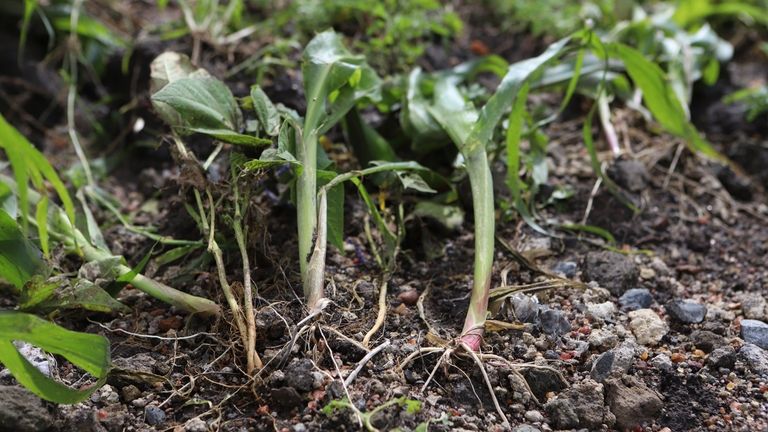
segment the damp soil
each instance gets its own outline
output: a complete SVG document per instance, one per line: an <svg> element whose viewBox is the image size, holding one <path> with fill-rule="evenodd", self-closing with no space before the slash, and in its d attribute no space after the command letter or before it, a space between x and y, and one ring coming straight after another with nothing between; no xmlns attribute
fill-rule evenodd
<svg viewBox="0 0 768 432"><path fill-rule="evenodd" d="M715 146L735 163L731 166L694 156L675 137L651 132L644 119L628 109L617 107L616 119L626 140L623 159L607 162L607 172L627 191L625 197L637 208L635 212L598 182L580 137L584 110L575 107L569 118L547 126L549 181L538 194L538 216L550 233L542 234L508 212L498 211L493 287L530 284L555 279L559 287L524 294L538 312L518 329L487 333L482 350L507 361L489 360L484 364L495 395L512 428L522 431L570 429L697 430L768 430L768 372L744 355L740 324L744 317L768 321L768 307L757 313L751 305L768 294L768 197L768 132L719 106L693 116ZM438 365L441 353L426 353L403 364L419 348L435 347L456 337L462 326L472 279L473 239L470 199L462 199L467 217L461 228L451 231L425 219L410 219L397 269L389 276L386 321L371 341L371 348L388 341L390 345L371 359L346 389L339 383L368 353L360 342L375 320L382 276L362 234L365 209L351 188L347 190L345 251L330 250L326 277L333 302L313 327L291 344L297 323L305 317L297 261L295 209L274 177L259 178L261 193L251 199L248 240L257 295L258 352L268 366L252 379L243 374L242 352L227 315L214 321L185 315L127 286L118 298L133 311L119 316L64 314L56 319L69 328L101 334L110 339L115 372L90 401L72 406L44 405L50 430L139 431L143 430L242 431L361 430L353 409L324 410L332 400L346 398L363 413L396 399L421 401L419 410L396 403L372 416L371 426L384 430L505 430L480 369L468 356L455 355ZM113 144L120 154L102 185L139 222L156 226L159 233L183 239L199 239L199 231L183 205L193 199L166 144L144 145L163 129L148 107L146 75L142 74L134 88L138 108L132 115L147 120L145 132L124 134ZM148 265L147 274L185 291L213 298L224 304L211 259L195 254L171 266ZM654 344L641 344L630 312L618 300L628 289L646 289L652 299L649 308L667 328ZM111 248L136 263L154 246L152 241L123 229L108 213L95 212ZM633 425L620 390L629 377L640 395L661 406ZM62 169L71 159L64 141L37 129L22 130L40 141L45 152ZM265 90L279 102L301 109L300 85L285 74ZM621 346L631 346L628 364L611 370L612 379L597 381L594 370L599 357L610 351L613 364ZM460 46L430 60L442 66L466 55L474 39L493 47L496 35L478 30ZM685 323L669 313L668 303L682 299L706 306L704 319ZM84 383L88 380L64 361L58 361L56 372L65 383ZM155 44L137 49L136 67L145 71L152 56L168 47ZM516 322L520 297L505 301L494 319ZM589 401L607 414L589 427L579 410ZM578 224L598 226L613 234L614 243L580 230L561 228ZM238 254L226 253L229 280L243 280ZM590 388L598 399L584 402L567 392L572 388ZM43 90L22 109L33 114L45 108ZM715 350L733 351L733 361L715 365L711 359ZM3 74L38 85L42 79L14 70ZM226 68L225 56L203 57L216 71ZM505 197L503 168L496 169L500 201ZM560 187L573 192L568 199L548 199ZM593 265L606 253L606 271L596 275ZM0 82L6 98L18 82L6 79ZM531 55L503 46L510 59ZM548 332L552 315L566 324ZM191 143L192 148L205 155L205 142ZM705 350L701 332L714 335ZM246 81L235 81L232 89L248 89ZM576 414L576 423L565 413L568 403ZM330 134L345 152L339 131ZM62 116L50 113L50 128ZM13 385L12 377L3 376L0 384ZM607 271L616 271L616 278L605 279Z"/></svg>

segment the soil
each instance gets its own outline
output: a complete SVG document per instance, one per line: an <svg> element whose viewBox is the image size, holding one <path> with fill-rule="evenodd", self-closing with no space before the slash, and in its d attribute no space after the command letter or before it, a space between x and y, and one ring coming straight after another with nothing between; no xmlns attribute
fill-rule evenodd
<svg viewBox="0 0 768 432"><path fill-rule="evenodd" d="M540 193L542 203L556 186L569 186L574 196L540 209L539 216L556 235L543 235L514 217L499 211L493 286L531 284L556 274L572 281L564 286L508 299L495 319L513 322L525 306L531 311L522 329L487 333L482 350L505 359L484 362L490 382L513 431L566 430L768 430L768 351L743 340L740 329L743 318L767 322L768 189L768 130L704 108L697 124L716 148L736 162L730 167L691 154L676 137L651 132L643 118L629 109L616 107L615 119L626 140L623 159L609 162L609 174L624 187L639 211L632 211L597 182L580 136L584 111L547 127L549 183ZM375 428L413 430L426 424L429 430L505 430L479 367L466 356L456 356L434 369L441 354L426 354L397 369L412 352L459 335L471 285L473 240L471 215L457 231L448 231L425 220L410 220L407 239L388 286L386 323L371 341L371 348L387 341L391 344L372 358L347 388L339 384L368 352L359 344L376 319L378 291L382 275L368 249L362 223L365 210L352 189L347 189L345 252L330 249L327 272L332 304L312 330L289 345L297 323L305 316L298 274L294 207L284 197L284 187L269 176L259 179L262 193L251 199L248 243L252 251L253 280L257 291L257 350L268 367L251 379L244 374L243 355L228 315L215 321L186 315L127 286L118 296L133 312L119 316L66 314L56 320L69 328L108 336L116 369L105 386L84 403L57 407L11 390L0 392L0 430L121 431L361 430L352 409L323 410L331 401L346 397L363 413L401 397L421 402L415 413L398 403L378 412L370 421ZM137 223L153 223L163 235L196 240L200 233L183 206L192 197L166 145L155 145L162 127L149 108L147 78L143 72L135 85L136 107L131 118L144 118L148 125L142 133L117 132L106 148L122 155L100 186L120 200L123 212L136 211ZM23 86L38 88L43 80L11 69L2 71L3 112L63 170L73 159L65 138L59 137L61 112L40 121L47 130L37 129L18 113L38 114L55 95L44 88L17 111L8 108ZM212 262L193 254L184 262L165 267L149 264L147 274L185 291L224 302ZM154 242L123 229L109 214L96 212L110 246L132 263L140 261ZM287 74L265 90L278 102L301 108L300 88ZM626 291L645 288L653 300L643 321L618 301ZM554 230L560 225L586 223L604 228L615 236L615 246L582 231ZM89 380L65 361L47 359L63 382L81 385ZM157 44L139 47L133 63L146 72L150 58L167 47ZM693 301L704 318L669 310L675 300ZM226 254L229 280L243 280L237 253ZM476 31L459 53L477 38L491 48L497 35ZM203 56L214 72L227 66L225 56ZM22 397L30 398L27 410L6 410ZM248 89L247 77L237 77L232 89ZM15 64L15 51L4 52L2 64ZM192 143L192 148L206 155L206 142ZM12 377L0 374L0 384L14 386ZM123 83L104 83L108 90Z"/></svg>

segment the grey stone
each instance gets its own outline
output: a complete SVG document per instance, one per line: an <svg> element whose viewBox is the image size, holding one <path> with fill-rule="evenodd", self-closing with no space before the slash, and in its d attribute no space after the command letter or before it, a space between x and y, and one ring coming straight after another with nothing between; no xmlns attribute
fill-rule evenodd
<svg viewBox="0 0 768 432"><path fill-rule="evenodd" d="M208 432L208 427L205 421L204 421L198 417L194 417L186 422L184 425L184 432Z"/></svg>
<svg viewBox="0 0 768 432"><path fill-rule="evenodd" d="M539 323L543 332L553 336L559 336L571 330L571 326L564 313L558 310L548 309L539 313Z"/></svg>
<svg viewBox="0 0 768 432"><path fill-rule="evenodd" d="M559 429L584 428L591 430L601 429L601 425L606 425L610 428L615 423L615 417L604 404L604 388L602 384L589 380L576 384L553 400L547 403L545 407L552 425Z"/></svg>
<svg viewBox="0 0 768 432"><path fill-rule="evenodd" d="M165 412L160 408L154 405L149 405L145 407L145 421L148 425L155 426L160 425L165 422L166 418Z"/></svg>
<svg viewBox="0 0 768 432"><path fill-rule="evenodd" d="M613 348L618 342L618 336L612 332L608 330L604 329L593 329L588 337L588 342L590 346L598 350L603 351L607 349Z"/></svg>
<svg viewBox="0 0 768 432"><path fill-rule="evenodd" d="M768 324L761 321L745 319L741 321L741 335L745 342L753 344L764 349L768 349Z"/></svg>
<svg viewBox="0 0 768 432"><path fill-rule="evenodd" d="M763 321L768 320L768 302L765 297L765 296L758 293L751 293L744 295L741 301L742 305L742 310L744 317L748 319L761 320Z"/></svg>
<svg viewBox="0 0 768 432"><path fill-rule="evenodd" d="M524 424L523 424L516 427L511 431L514 432L541 432L540 429L534 427L530 425Z"/></svg>
<svg viewBox="0 0 768 432"><path fill-rule="evenodd" d="M521 322L528 323L532 323L536 320L540 306L532 297L524 294L516 294L511 297L512 308L515 318Z"/></svg>
<svg viewBox="0 0 768 432"><path fill-rule="evenodd" d="M598 382L602 382L612 376L621 376L627 373L627 372L634 362L635 350L634 344L626 342L619 346L602 354L594 361L590 374L593 379Z"/></svg>
<svg viewBox="0 0 768 432"><path fill-rule="evenodd" d="M619 299L619 303L622 309L622 310L629 311L651 307L654 300L649 290L644 288L634 288L625 292Z"/></svg>
<svg viewBox="0 0 768 432"><path fill-rule="evenodd" d="M714 350L707 356L707 365L716 369L722 368L731 369L734 367L736 360L736 352L731 346L727 345L723 347Z"/></svg>
<svg viewBox="0 0 768 432"><path fill-rule="evenodd" d="M631 259L619 253L607 251L602 251L598 252L591 252L586 255L584 266L584 279L588 281L596 281L603 287L609 290L613 295L620 296L631 287L637 283L639 272L636 265Z"/></svg>
<svg viewBox="0 0 768 432"><path fill-rule="evenodd" d="M764 375L768 376L768 353L764 350L753 344L744 344L739 351L739 356L749 367L753 372L759 375Z"/></svg>
<svg viewBox="0 0 768 432"><path fill-rule="evenodd" d="M578 268L577 263L570 261L561 261L556 264L552 269L552 273L557 273L561 275L566 278L573 278L576 274Z"/></svg>
<svg viewBox="0 0 768 432"><path fill-rule="evenodd" d="M560 391L566 388L567 384L563 382L559 374L554 370L538 368L526 368L520 371L531 390L538 400L546 400L547 393Z"/></svg>
<svg viewBox="0 0 768 432"><path fill-rule="evenodd" d="M628 313L630 320L629 327L640 345L654 346L658 344L667 333L669 329L665 322L651 309L639 309Z"/></svg>
<svg viewBox="0 0 768 432"><path fill-rule="evenodd" d="M8 431L31 432L44 431L52 427L53 422L53 418L46 407L45 403L39 398L23 388L16 386L0 386L0 430Z"/></svg>
<svg viewBox="0 0 768 432"><path fill-rule="evenodd" d="M658 354L650 360L650 364L657 369L667 373L671 373L674 371L675 367L671 360L669 356L665 354Z"/></svg>
<svg viewBox="0 0 768 432"><path fill-rule="evenodd" d="M728 341L726 338L711 331L705 330L696 330L691 333L690 338L695 347L707 353L709 353L718 348L727 345Z"/></svg>
<svg viewBox="0 0 768 432"><path fill-rule="evenodd" d="M701 304L688 300L673 300L666 305L665 308L670 317L680 322L689 324L694 323L701 323L705 318L707 310L705 306Z"/></svg>
<svg viewBox="0 0 768 432"><path fill-rule="evenodd" d="M612 320L614 315L617 311L615 304L611 301L607 301L602 303L593 303L587 304L587 316L601 321L608 321Z"/></svg>
<svg viewBox="0 0 768 432"><path fill-rule="evenodd" d="M631 429L652 421L660 415L663 405L660 397L637 378L629 376L619 378L610 379L605 382L606 403L616 418L616 425L621 429Z"/></svg>
<svg viewBox="0 0 768 432"><path fill-rule="evenodd" d="M531 422L534 423L540 423L544 421L544 416L539 411L535 410L531 410L525 412L524 416L526 420Z"/></svg>

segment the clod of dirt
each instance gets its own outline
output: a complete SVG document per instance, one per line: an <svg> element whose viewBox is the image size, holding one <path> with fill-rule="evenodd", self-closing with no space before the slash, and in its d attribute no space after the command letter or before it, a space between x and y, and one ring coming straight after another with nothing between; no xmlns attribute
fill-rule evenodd
<svg viewBox="0 0 768 432"><path fill-rule="evenodd" d="M286 323L273 308L263 308L257 312L255 323L257 328L258 334L262 334L271 340L276 340L281 338L287 334Z"/></svg>
<svg viewBox="0 0 768 432"><path fill-rule="evenodd" d="M593 379L598 382L603 382L611 376L620 377L627 373L633 362L635 357L636 345L630 342L624 342L619 346L600 355L594 362L590 374Z"/></svg>
<svg viewBox="0 0 768 432"><path fill-rule="evenodd" d="M132 385L127 385L121 389L121 394L124 402L129 403L137 399L141 396L141 391L136 386Z"/></svg>
<svg viewBox="0 0 768 432"><path fill-rule="evenodd" d="M609 251L589 252L584 261L584 278L589 281L595 281L603 287L609 290L613 295L620 296L638 282L639 272L636 265L632 260L621 254Z"/></svg>
<svg viewBox="0 0 768 432"><path fill-rule="evenodd" d="M649 290L644 288L633 288L625 292L619 299L619 303L623 311L629 311L651 307L654 300Z"/></svg>
<svg viewBox="0 0 768 432"><path fill-rule="evenodd" d="M511 431L514 432L540 432L540 429L537 428L530 425L524 424L516 427Z"/></svg>
<svg viewBox="0 0 768 432"><path fill-rule="evenodd" d="M662 353L656 355L650 362L651 365L658 370L667 373L671 373L674 371L675 367L671 359L668 355Z"/></svg>
<svg viewBox="0 0 768 432"><path fill-rule="evenodd" d="M630 429L652 421L660 415L663 404L658 395L635 377L626 376L620 379L610 379L605 382L605 401L616 418L616 425L622 429Z"/></svg>
<svg viewBox="0 0 768 432"><path fill-rule="evenodd" d="M696 348L700 349L706 353L709 353L718 348L729 344L726 338L711 331L705 330L696 330L691 333L690 338L691 341Z"/></svg>
<svg viewBox="0 0 768 432"><path fill-rule="evenodd" d="M588 380L582 383L577 384L546 404L545 408L553 425L558 429L586 428L590 430L601 429L602 424L611 427L617 419L604 404L604 385Z"/></svg>
<svg viewBox="0 0 768 432"><path fill-rule="evenodd" d="M739 356L749 367L753 372L759 375L763 375L768 374L768 353L764 350L757 346L752 344L746 344L739 350Z"/></svg>
<svg viewBox="0 0 768 432"><path fill-rule="evenodd" d="M666 304L665 308L670 317L681 323L701 323L705 318L707 309L704 305L688 300L674 300Z"/></svg>
<svg viewBox="0 0 768 432"><path fill-rule="evenodd" d="M0 386L0 430L24 432L31 432L44 431L50 428L53 423L53 419L43 401L35 395L20 387L14 386Z"/></svg>
<svg viewBox="0 0 768 432"><path fill-rule="evenodd" d="M315 371L315 368L311 360L304 358L302 359L295 359L285 368L285 380L287 385L301 392L307 392L320 387L322 384L322 375Z"/></svg>
<svg viewBox="0 0 768 432"><path fill-rule="evenodd" d="M612 320L615 313L617 313L617 309L615 305L612 301L607 301L602 303L590 303L586 305L587 313L587 317L591 318L600 322Z"/></svg>
<svg viewBox="0 0 768 432"><path fill-rule="evenodd" d="M124 405L118 404L112 404L98 411L98 417L100 422L108 432L122 432L128 419L129 415Z"/></svg>
<svg viewBox="0 0 768 432"><path fill-rule="evenodd" d="M600 329L595 329L590 332L588 339L588 342L591 347L599 351L603 351L607 349L613 348L618 342L618 336L614 333L608 330Z"/></svg>
<svg viewBox="0 0 768 432"><path fill-rule="evenodd" d="M642 191L647 187L649 179L649 175L647 170L643 164L635 160L619 160L609 167L607 171L608 175L619 185L631 192L637 193Z"/></svg>
<svg viewBox="0 0 768 432"><path fill-rule="evenodd" d="M277 411L285 413L291 411L296 408L300 408L304 404L304 399L293 387L282 387L278 388L272 389L270 393L270 407L274 407Z"/></svg>
<svg viewBox="0 0 768 432"><path fill-rule="evenodd" d="M417 303L419 297L419 293L415 289L409 288L398 294L398 300L407 305L411 306Z"/></svg>
<svg viewBox="0 0 768 432"><path fill-rule="evenodd" d="M734 367L736 360L736 351L730 346L726 346L721 348L716 349L709 354L707 358L707 366L716 370L720 368L732 369Z"/></svg>
<svg viewBox="0 0 768 432"><path fill-rule="evenodd" d="M558 374L554 370L535 368L527 368L521 371L521 372L536 398L540 400L546 400L547 393L554 392L558 392L565 388L566 384L562 382Z"/></svg>
<svg viewBox="0 0 768 432"><path fill-rule="evenodd" d="M204 421L198 417L196 417L187 421L184 426L184 432L208 432L208 427L205 421Z"/></svg>
<svg viewBox="0 0 768 432"><path fill-rule="evenodd" d="M576 262L570 261L559 261L556 265L552 267L552 273L559 274L566 278L573 278L576 274L578 266Z"/></svg>
<svg viewBox="0 0 768 432"><path fill-rule="evenodd" d="M657 345L669 330L667 325L652 309L639 309L629 313L630 322L629 326L636 338L638 343L642 345L653 346Z"/></svg>
<svg viewBox="0 0 768 432"><path fill-rule="evenodd" d="M734 198L741 201L748 202L752 200L753 194L753 186L751 181L748 177L735 173L729 166L722 166L717 173L717 178L729 194Z"/></svg>
<svg viewBox="0 0 768 432"><path fill-rule="evenodd" d="M768 324L761 321L745 319L741 321L741 334L743 339L748 343L754 344L763 349L768 349Z"/></svg>

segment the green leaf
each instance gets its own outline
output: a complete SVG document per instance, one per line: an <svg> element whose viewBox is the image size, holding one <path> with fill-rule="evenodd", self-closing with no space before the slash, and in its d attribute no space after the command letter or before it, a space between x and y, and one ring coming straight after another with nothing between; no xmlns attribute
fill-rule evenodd
<svg viewBox="0 0 768 432"><path fill-rule="evenodd" d="M16 380L36 395L51 402L72 404L84 400L105 382L110 368L110 357L109 342L102 336L71 331L32 315L13 311L0 311L0 363L10 370ZM13 345L12 341L25 341L53 354L61 355L73 364L91 374L98 380L96 384L85 390L72 389L45 376L26 360Z"/></svg>
<svg viewBox="0 0 768 432"><path fill-rule="evenodd" d="M197 128L212 129L226 129L237 132L242 126L242 115L232 93L225 84L214 78L199 78L185 77L171 82L152 95L151 100L156 107L167 105L178 114L180 118L164 118L171 126L183 129Z"/></svg>
<svg viewBox="0 0 768 432"><path fill-rule="evenodd" d="M346 141L352 145L353 151L361 166L367 166L371 161L378 160L388 161L392 162L398 160L394 150L387 140L382 137L377 131L362 119L357 109L351 109L344 118L343 127Z"/></svg>
<svg viewBox="0 0 768 432"><path fill-rule="evenodd" d="M258 84L251 87L251 97L256 114L259 121L266 134L270 136L277 136L281 125L280 116L275 106Z"/></svg>
<svg viewBox="0 0 768 432"><path fill-rule="evenodd" d="M18 196L18 201L21 211L23 232L26 232L30 208L28 184L31 180L34 187L44 195L46 191L43 179L47 180L56 192L63 205L69 221L74 225L75 217L74 204L66 188L56 172L43 155L20 133L0 115L0 146L5 152L10 162L16 182L15 189Z"/></svg>
<svg viewBox="0 0 768 432"><path fill-rule="evenodd" d="M301 164L289 151L278 149L270 148L263 151L259 159L250 160L243 165L246 171L250 171L271 168L275 166L280 166L286 164L291 164L301 170Z"/></svg>
<svg viewBox="0 0 768 432"><path fill-rule="evenodd" d="M166 265L176 261L182 258L192 252L203 247L200 245L185 245L173 248L163 253L157 257L154 261L158 266Z"/></svg>
<svg viewBox="0 0 768 432"><path fill-rule="evenodd" d="M424 217L432 219L436 221L449 230L457 230L464 223L464 211L458 206L443 204L431 201L419 201L411 214L417 217Z"/></svg>
<svg viewBox="0 0 768 432"><path fill-rule="evenodd" d="M48 215L48 206L49 200L47 196L42 196L36 207L36 213L35 217L38 230L39 240L43 254L47 259L49 256L49 246L48 223L47 217Z"/></svg>
<svg viewBox="0 0 768 432"><path fill-rule="evenodd" d="M344 47L340 37L334 31L326 31L315 36L306 47L303 55L302 70L307 106L303 133L318 136L331 128L359 100L364 97L377 97L380 84L380 80L371 67L366 64L363 56L353 55Z"/></svg>
<svg viewBox="0 0 768 432"><path fill-rule="evenodd" d="M116 278L116 282L123 282L130 283L135 277L137 275L142 272L151 257L155 247L158 245L155 243L150 250L135 267L132 268L131 271L124 274Z"/></svg>
<svg viewBox="0 0 768 432"><path fill-rule="evenodd" d="M102 313L129 312L129 308L118 301L97 283L86 279L77 279L73 281L64 280L58 283L54 282L57 289L48 297L31 307L25 308L25 310L33 310L44 313L48 313L59 310L83 310Z"/></svg>
<svg viewBox="0 0 768 432"><path fill-rule="evenodd" d="M331 188L327 194L327 201L328 205L327 210L328 241L337 248L340 252L344 253L344 186L340 184ZM321 187L334 179L337 175L335 172L319 170L317 173L318 177L318 186Z"/></svg>
<svg viewBox="0 0 768 432"><path fill-rule="evenodd" d="M44 272L47 267L41 256L40 252L35 247L25 236L15 220L4 211L0 209L0 277L13 285L18 290L22 290L25 284L34 275Z"/></svg>

